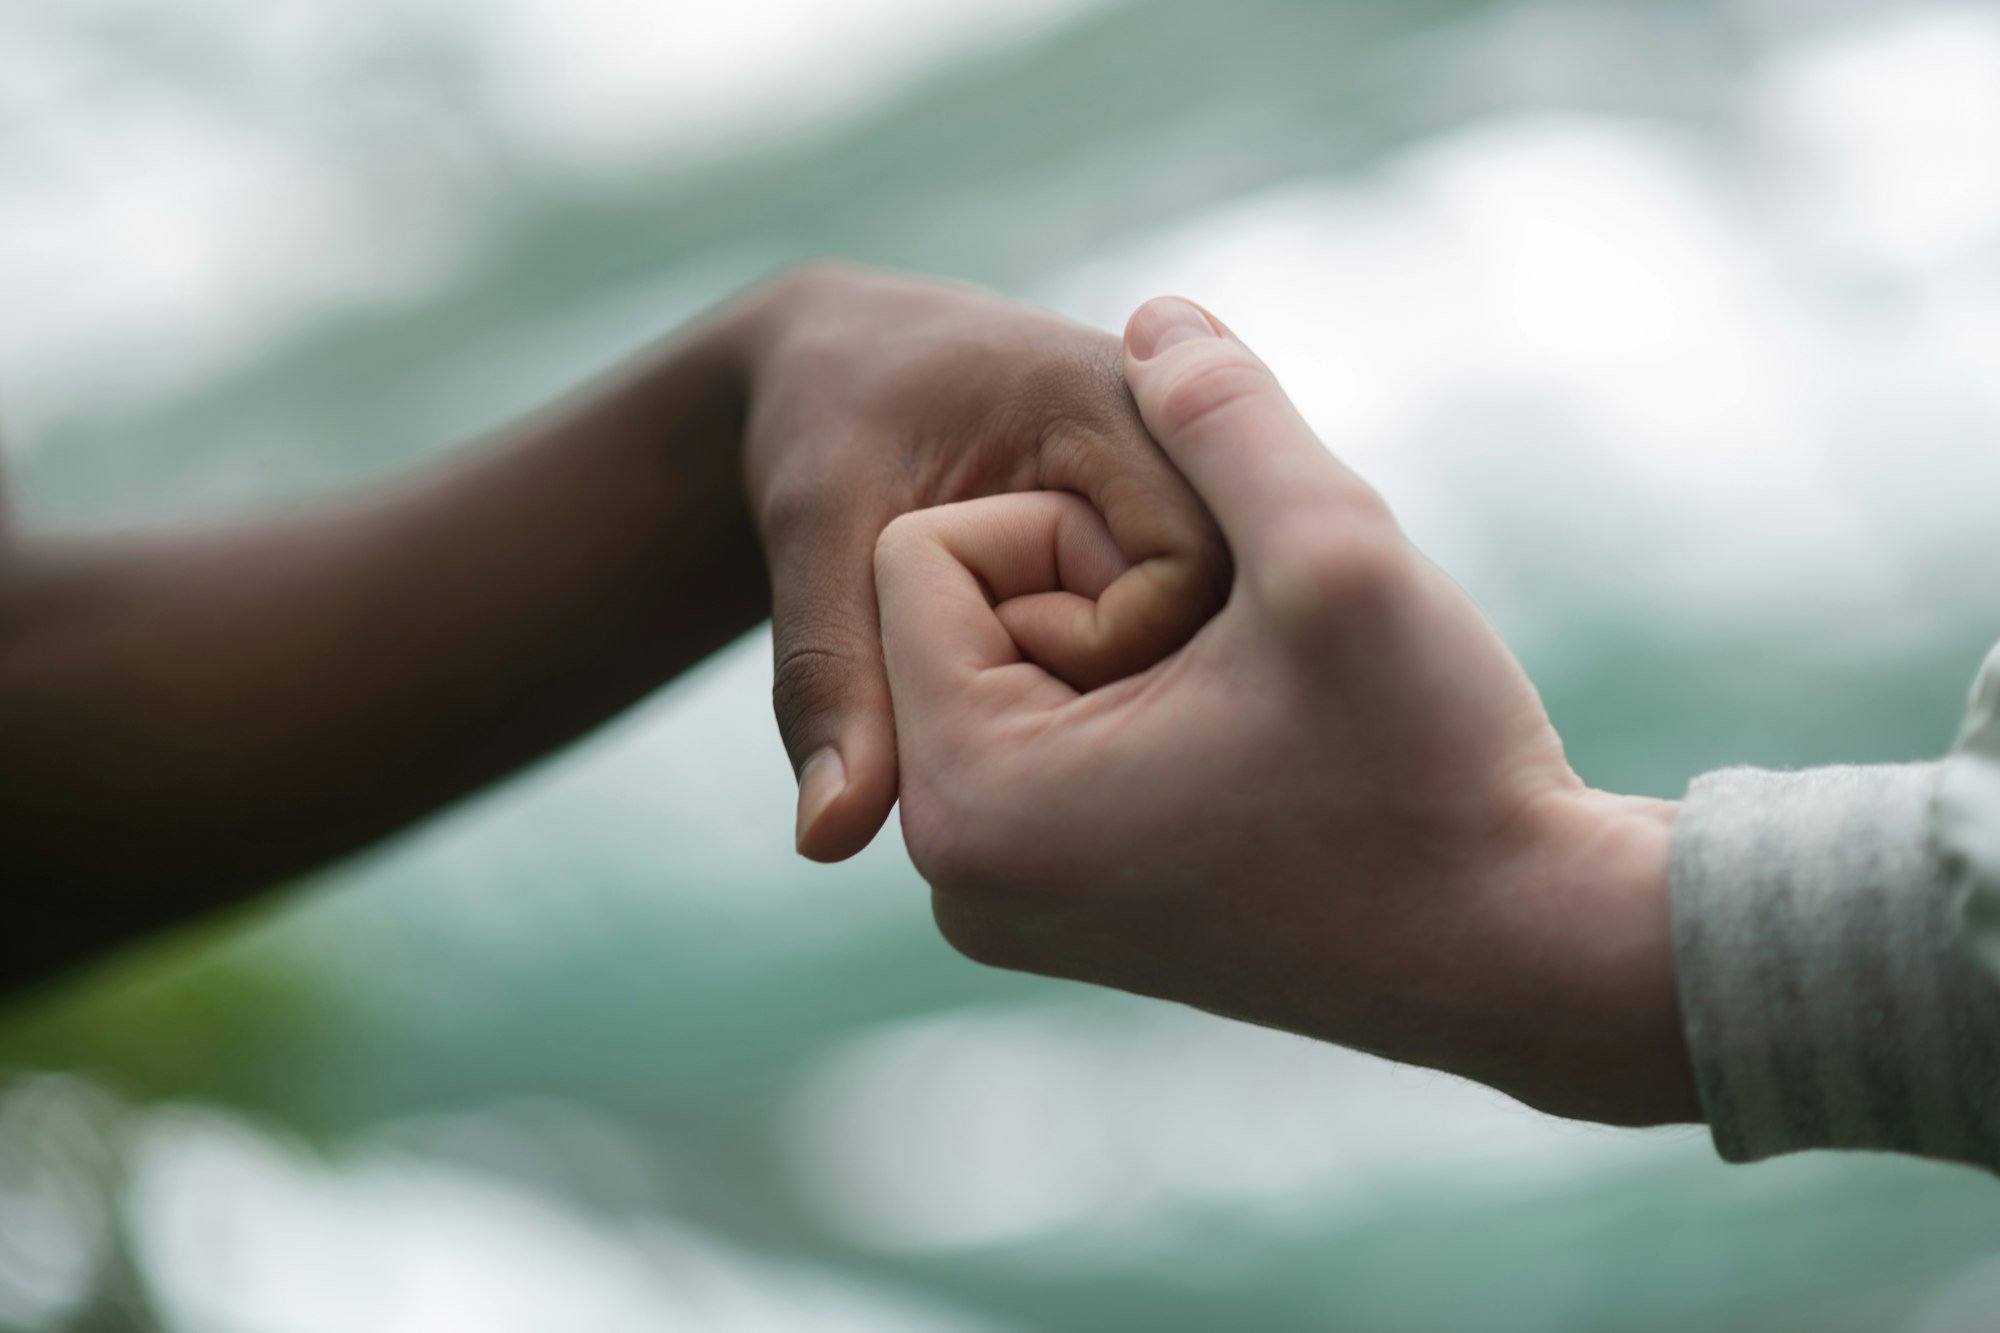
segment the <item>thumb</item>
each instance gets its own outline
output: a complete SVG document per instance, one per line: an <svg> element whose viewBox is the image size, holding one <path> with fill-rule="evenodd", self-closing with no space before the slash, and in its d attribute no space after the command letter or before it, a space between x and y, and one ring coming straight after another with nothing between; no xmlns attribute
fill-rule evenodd
<svg viewBox="0 0 2000 1333"><path fill-rule="evenodd" d="M820 861L839 861L863 849L888 817L897 793L897 764L890 699L883 669L870 557L876 527L838 514L806 531L792 528L771 535L770 555L773 590L774 708L781 735L799 780L795 842L801 854Z"/></svg>
<svg viewBox="0 0 2000 1333"><path fill-rule="evenodd" d="M1214 515L1239 565L1245 572L1281 553L1303 525L1322 528L1345 512L1383 513L1376 494L1319 441L1267 367L1218 320L1194 304L1172 296L1148 301L1132 316L1125 333L1126 379L1150 433Z"/></svg>

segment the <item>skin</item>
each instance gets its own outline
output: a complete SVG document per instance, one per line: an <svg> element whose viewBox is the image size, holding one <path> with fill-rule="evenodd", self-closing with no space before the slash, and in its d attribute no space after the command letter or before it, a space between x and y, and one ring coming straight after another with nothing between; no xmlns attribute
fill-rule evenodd
<svg viewBox="0 0 2000 1333"><path fill-rule="evenodd" d="M771 282L600 385L418 477L238 523L135 533L55 535L0 525L0 872L14 924L0 943L0 987L45 977L129 938L238 899L384 837L580 735L761 621L774 616L777 721L803 774L800 850L823 860L858 851L886 819L897 790L893 722L879 644L870 557L879 534L897 515L924 506L1037 486L1068 490L1095 508L1125 562L1089 634L1071 636L1048 659L1056 674L1087 688L1150 664L1185 640L1222 601L1228 558L1210 518L1147 436L1123 384L1116 338L963 287L837 268L813 268Z"/></svg>
<svg viewBox="0 0 2000 1333"><path fill-rule="evenodd" d="M1167 297L1140 309L1126 331L1125 373L1148 428L1218 520L1235 561L1226 607L1181 649L1141 674L1082 692L1045 667L1105 612L1127 562L1099 515L1072 495L1011 494L904 515L882 533L874 562L902 761L902 826L946 939L970 957L993 965L1109 985L1463 1074L1557 1114L1628 1125L1700 1119L1672 982L1665 868L1673 805L1591 791L1579 780L1522 668L1463 592L1407 543L1380 497L1314 438L1263 364L1211 315Z"/></svg>

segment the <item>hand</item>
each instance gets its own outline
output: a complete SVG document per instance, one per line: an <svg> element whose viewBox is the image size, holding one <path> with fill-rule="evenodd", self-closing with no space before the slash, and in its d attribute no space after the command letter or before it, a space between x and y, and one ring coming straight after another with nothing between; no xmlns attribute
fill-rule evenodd
<svg viewBox="0 0 2000 1333"><path fill-rule="evenodd" d="M1166 298L1140 309L1126 331L1125 371L1146 425L1218 520L1235 561L1228 603L1184 648L1140 675L1082 692L1041 667L1054 640L1091 631L1129 561L1094 510L1070 495L1036 494L984 499L906 515L889 526L876 549L877 582L902 766L902 819L912 860L933 886L936 921L951 944L984 963L1121 987L1470 1076L1555 1112L1631 1124L1696 1117L1673 991L1664 874L1671 805L1589 792L1567 766L1560 742L1522 669L1462 591L1406 543L1380 497L1315 440L1264 366L1222 326L1188 303Z"/></svg>
<svg viewBox="0 0 2000 1333"><path fill-rule="evenodd" d="M881 658L871 554L881 531L901 513L972 497L1037 489L1075 492L1096 509L1126 563L1087 625L1046 646L1045 666L1072 685L1088 689L1145 668L1178 646L1220 606L1229 580L1226 552L1206 512L1146 434L1123 382L1118 344L1113 336L966 287L824 266L780 279L730 317L726 333L743 351L749 395L745 452L750 501L765 541L773 586L776 713L801 783L797 838L801 852L824 861L850 856L873 838L897 798L897 767L890 699Z"/></svg>

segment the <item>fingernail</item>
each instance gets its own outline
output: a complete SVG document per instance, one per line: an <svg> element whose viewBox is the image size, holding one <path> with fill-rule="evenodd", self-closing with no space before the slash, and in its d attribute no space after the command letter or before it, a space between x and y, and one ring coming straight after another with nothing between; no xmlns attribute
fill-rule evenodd
<svg viewBox="0 0 2000 1333"><path fill-rule="evenodd" d="M1194 339L1217 337L1218 332L1203 312L1191 303L1176 297L1161 297L1148 302L1136 312L1128 327L1127 338L1128 348L1136 360L1149 361L1171 347Z"/></svg>
<svg viewBox="0 0 2000 1333"><path fill-rule="evenodd" d="M811 830L829 805L840 795L846 784L844 764L836 748L829 747L819 751L808 760L800 771L798 810L794 846L803 847Z"/></svg>

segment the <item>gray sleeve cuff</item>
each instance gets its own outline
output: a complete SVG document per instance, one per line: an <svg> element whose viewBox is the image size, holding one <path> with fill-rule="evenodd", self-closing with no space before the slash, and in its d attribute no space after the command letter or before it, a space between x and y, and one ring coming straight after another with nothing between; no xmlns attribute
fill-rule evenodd
<svg viewBox="0 0 2000 1333"><path fill-rule="evenodd" d="M1788 773L1732 768L1696 780L1677 818L1670 872L1675 964L1687 1040L1716 1148L1729 1161L1748 1161L1807 1148L1876 1149L1967 1161L2000 1170L2000 989L1963 946L1929 835L1930 804L1940 768L1924 765L1830 768Z"/></svg>
<svg viewBox="0 0 2000 1333"><path fill-rule="evenodd" d="M1974 687L1958 742L1940 777L1933 809L1934 833L1948 890L1969 948L1995 976L2000 976L2000 646L1988 658Z"/></svg>

